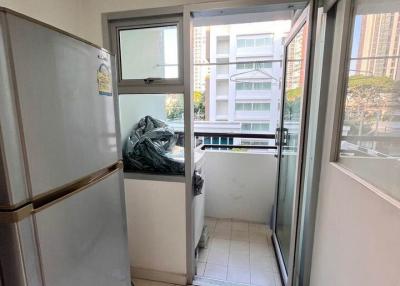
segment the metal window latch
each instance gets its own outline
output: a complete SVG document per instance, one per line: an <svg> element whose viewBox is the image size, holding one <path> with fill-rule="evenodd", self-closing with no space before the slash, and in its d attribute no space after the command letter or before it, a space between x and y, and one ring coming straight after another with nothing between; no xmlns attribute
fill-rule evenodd
<svg viewBox="0 0 400 286"><path fill-rule="evenodd" d="M150 77L145 79L144 80L145 84L149 85L150 84L155 83L153 82L158 81L162 79L160 78L154 78Z"/></svg>

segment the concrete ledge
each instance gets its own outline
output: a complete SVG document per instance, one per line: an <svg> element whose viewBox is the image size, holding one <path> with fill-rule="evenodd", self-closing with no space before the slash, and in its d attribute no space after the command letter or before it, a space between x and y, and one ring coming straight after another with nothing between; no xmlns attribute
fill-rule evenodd
<svg viewBox="0 0 400 286"><path fill-rule="evenodd" d="M124 172L124 178L127 179L145 180L156 181L176 182L180 182L184 183L185 181L185 177L184 175L178 176L180 175L172 175L152 174L148 173L128 172Z"/></svg>

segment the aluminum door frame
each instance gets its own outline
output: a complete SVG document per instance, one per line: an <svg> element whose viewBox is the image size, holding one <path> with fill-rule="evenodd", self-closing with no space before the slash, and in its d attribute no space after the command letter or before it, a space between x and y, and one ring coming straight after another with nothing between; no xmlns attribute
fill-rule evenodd
<svg viewBox="0 0 400 286"><path fill-rule="evenodd" d="M312 49L313 24L315 1L311 0L294 24L285 42L284 47L283 73L282 80L281 111L283 111L283 107L285 94L286 80L286 62L289 45L305 24L308 23L307 40L307 51L305 68L304 87L301 110L300 134L299 135L298 154L296 174L295 191L293 195L293 200L292 219L288 269L285 267L282 254L276 233L277 215L277 209L280 169L281 165L282 145L278 146L277 179L274 205L275 203L272 240L283 284L287 286L293 283L294 266L296 249L297 233L297 229L299 213L299 202L302 183L303 167L303 158L305 154L305 144L307 121L307 109L309 94L309 82L311 78L310 72ZM280 118L280 128L282 127L283 119L283 112L281 112ZM280 131L278 141L282 142L283 133Z"/></svg>

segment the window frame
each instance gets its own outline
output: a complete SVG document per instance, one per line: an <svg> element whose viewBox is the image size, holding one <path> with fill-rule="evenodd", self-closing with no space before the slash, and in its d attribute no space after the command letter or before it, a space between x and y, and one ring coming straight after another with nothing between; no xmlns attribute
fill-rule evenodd
<svg viewBox="0 0 400 286"><path fill-rule="evenodd" d="M117 67L117 80L119 91L119 93L183 93L184 86L183 43L183 14L170 15L154 16L138 18L134 17L126 19L115 20L110 23L110 42L111 48L116 57ZM145 82L146 79L122 79L122 72L121 51L120 32L137 29L156 28L168 27L171 26L176 26L177 30L177 45L178 49L177 53L178 57L178 78L164 78L148 83Z"/></svg>
<svg viewBox="0 0 400 286"><path fill-rule="evenodd" d="M189 55L184 51L188 49L188 34L184 35L184 30L190 33L191 18L182 5L159 8L143 9L119 12L111 12L102 14L103 34L103 38L104 46L114 55L112 59L115 63L115 69L113 79L116 82L118 99L115 104L118 111L119 99L120 95L141 96L148 94L161 94L165 95L174 94L182 94L184 101L184 122L183 126L184 130L184 153L185 173L181 175L169 175L153 173L145 175L148 177L157 180L165 180L162 178L170 178L167 180L175 182L190 181L185 188L191 188L191 175L193 168L193 153L192 146L194 142L192 136L193 130L191 122L192 114L192 110L187 107L192 106L192 100L190 82L192 74L187 72L185 75L185 70L189 70L190 60ZM178 62L178 78L158 80L150 84L145 84L144 79L132 79L122 80L122 78L119 32L121 30L171 26L175 24L177 28ZM135 177L139 172L125 174Z"/></svg>
<svg viewBox="0 0 400 286"><path fill-rule="evenodd" d="M347 23L343 29L345 33L337 40L340 44L343 50L342 54L336 58L341 64L337 71L334 70L337 74L337 87L335 91L335 107L334 105L335 114L333 118L333 125L331 131L331 141L330 152L328 160L334 166L350 177L359 182L364 186L384 199L390 202L399 203L399 199L394 196L383 187L376 184L374 180L362 175L354 169L343 163L341 159L341 147L343 135L343 129L346 113L346 101L348 94L348 88L350 73L354 35L355 23L355 18L357 15L357 7L355 2L350 0L343 0L347 5L345 13L348 15Z"/></svg>
<svg viewBox="0 0 400 286"><path fill-rule="evenodd" d="M353 39L354 24L355 18L355 7L354 3L351 3L348 11L349 15L348 23L346 30L346 35L341 39L344 46L344 53L340 59L343 64L340 70L341 74L339 75L341 82L339 85L339 89L337 92L338 99L336 108L337 114L334 122L335 124L333 129L335 133L333 134L331 148L330 161L334 163L339 164L342 136L342 130L344 122L345 116L345 109L347 93L348 86L350 65L351 51Z"/></svg>

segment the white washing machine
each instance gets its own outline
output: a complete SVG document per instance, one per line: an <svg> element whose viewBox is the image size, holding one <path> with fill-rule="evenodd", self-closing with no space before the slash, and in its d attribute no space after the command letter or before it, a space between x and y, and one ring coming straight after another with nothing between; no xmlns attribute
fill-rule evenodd
<svg viewBox="0 0 400 286"><path fill-rule="evenodd" d="M204 227L205 213L205 192L206 180L204 172L204 160L205 162L204 150L196 149L194 153L195 157L195 170L204 178L204 182L201 194L194 197L194 203L193 201L194 209L194 230L195 246L197 247L201 237L202 232Z"/></svg>

